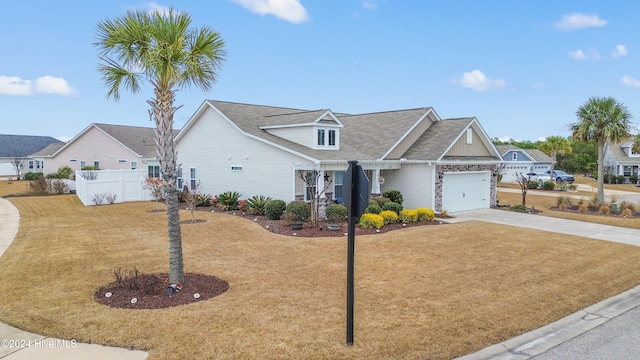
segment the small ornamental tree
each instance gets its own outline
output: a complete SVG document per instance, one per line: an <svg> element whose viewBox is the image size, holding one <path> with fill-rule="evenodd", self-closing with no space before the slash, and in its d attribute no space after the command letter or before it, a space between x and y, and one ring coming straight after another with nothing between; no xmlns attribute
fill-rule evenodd
<svg viewBox="0 0 640 360"><path fill-rule="evenodd" d="M195 184L195 186L192 186L189 190L185 190L184 199L187 206L191 214L192 222L195 222L195 209L200 201L201 194L200 189L200 179Z"/></svg>
<svg viewBox="0 0 640 360"><path fill-rule="evenodd" d="M521 188L522 196L522 206L526 208L526 194L527 194L529 178L524 175L520 172L519 171L516 175L517 181Z"/></svg>
<svg viewBox="0 0 640 360"><path fill-rule="evenodd" d="M159 203L160 200L163 200L163 180L160 178L149 177L145 180L144 189L149 190L157 205L158 210L160 210Z"/></svg>
<svg viewBox="0 0 640 360"><path fill-rule="evenodd" d="M319 217L320 209L319 204L321 198L332 183L332 180L324 180L322 171L317 170L310 171L306 171L300 172L300 177L303 181L311 193L309 194L311 210L311 226L317 228L319 225ZM318 184L323 183L322 188L318 189Z"/></svg>

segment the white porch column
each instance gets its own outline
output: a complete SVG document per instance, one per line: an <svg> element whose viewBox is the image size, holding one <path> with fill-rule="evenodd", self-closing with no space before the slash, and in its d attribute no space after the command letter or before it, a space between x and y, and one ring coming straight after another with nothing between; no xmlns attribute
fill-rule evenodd
<svg viewBox="0 0 640 360"><path fill-rule="evenodd" d="M376 168L373 173L373 179L371 179L372 185L371 194L378 195L382 194L381 193L379 178L380 178L380 169Z"/></svg>
<svg viewBox="0 0 640 360"><path fill-rule="evenodd" d="M324 176L325 172L324 170L319 170L319 174L316 185L316 194L320 196L318 197L323 200L326 196L324 191L323 190L325 186Z"/></svg>

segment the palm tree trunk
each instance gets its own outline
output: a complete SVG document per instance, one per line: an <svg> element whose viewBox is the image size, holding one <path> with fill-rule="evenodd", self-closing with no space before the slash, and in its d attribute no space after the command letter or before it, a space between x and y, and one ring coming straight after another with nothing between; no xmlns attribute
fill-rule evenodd
<svg viewBox="0 0 640 360"><path fill-rule="evenodd" d="M169 243L169 252L170 274L169 281L173 283L184 283L184 271L182 247L177 184L176 178L177 168L177 157L173 135L173 115L177 109L173 107L174 93L169 90L163 91L156 87L155 92L156 97L155 101L149 100L148 102L152 107L156 125L155 133L156 137L156 147L158 154L166 196L168 233Z"/></svg>
<svg viewBox="0 0 640 360"><path fill-rule="evenodd" d="M598 204L601 205L604 203L604 193L603 189L604 169L604 140L598 140L598 157L597 170L598 174L597 185L598 183L597 200Z"/></svg>

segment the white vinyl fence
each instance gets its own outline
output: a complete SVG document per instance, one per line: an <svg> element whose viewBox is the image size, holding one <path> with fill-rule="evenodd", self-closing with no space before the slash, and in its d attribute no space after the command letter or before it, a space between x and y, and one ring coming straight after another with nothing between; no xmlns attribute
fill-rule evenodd
<svg viewBox="0 0 640 360"><path fill-rule="evenodd" d="M95 203L99 200L101 204L118 203L134 201L141 201L154 200L149 190L144 189L145 182L147 175L146 169L138 169L136 170L77 170L75 174L76 184L76 194L82 203L86 206L99 205Z"/></svg>

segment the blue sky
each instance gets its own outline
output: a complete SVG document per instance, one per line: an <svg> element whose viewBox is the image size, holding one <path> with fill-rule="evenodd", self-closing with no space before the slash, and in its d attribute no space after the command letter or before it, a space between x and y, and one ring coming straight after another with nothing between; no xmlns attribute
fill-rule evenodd
<svg viewBox="0 0 640 360"><path fill-rule="evenodd" d="M575 110L592 96L612 96L626 105L634 116L640 119L640 23L634 15L640 13L639 1L505 1L317 0L222 0L167 2L103 1L40 1L3 2L0 26L0 134L47 135L67 141L93 122L151 127L145 100L153 95L149 85L139 94L124 93L118 102L105 98L106 89L97 71L97 53L94 46L97 22L124 15L128 9L151 10L171 7L191 13L194 27L207 25L219 32L226 43L227 56L219 73L218 84L208 93L195 88L178 91L175 105L184 105L175 115L175 126L180 129L205 99L210 99L315 110L328 108L336 112L361 113L432 106L441 118L476 116L490 137L534 141L553 135L569 136L568 124L576 121Z"/></svg>

